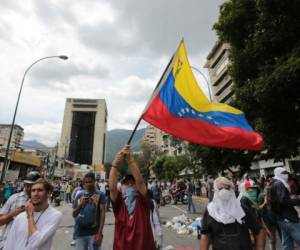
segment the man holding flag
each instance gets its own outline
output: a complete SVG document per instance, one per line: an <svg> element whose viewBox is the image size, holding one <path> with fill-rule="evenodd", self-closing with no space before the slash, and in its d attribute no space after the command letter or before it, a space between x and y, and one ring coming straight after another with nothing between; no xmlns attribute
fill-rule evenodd
<svg viewBox="0 0 300 250"><path fill-rule="evenodd" d="M150 222L150 211L153 210L153 204L150 196L139 168L132 156L129 145L125 145L121 151L116 156L112 164L109 176L109 182L110 196L112 203L113 210L115 218L115 229L113 250L155 250L154 240ZM131 174L124 177L122 181L121 192L117 186L118 169L124 160L126 160Z"/></svg>

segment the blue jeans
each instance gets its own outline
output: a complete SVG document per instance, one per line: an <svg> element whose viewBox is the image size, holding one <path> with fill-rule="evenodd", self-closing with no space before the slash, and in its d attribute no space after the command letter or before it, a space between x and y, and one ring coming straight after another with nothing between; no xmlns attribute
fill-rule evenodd
<svg viewBox="0 0 300 250"><path fill-rule="evenodd" d="M192 213L196 213L196 210L193 202L192 195L193 194L189 194L187 195L188 197L188 207L187 211Z"/></svg>
<svg viewBox="0 0 300 250"><path fill-rule="evenodd" d="M94 236L82 236L78 237L77 235L76 240L76 250L101 250L101 246L98 246L94 244Z"/></svg>
<svg viewBox="0 0 300 250"><path fill-rule="evenodd" d="M300 245L300 223L291 222L285 219L284 221L278 221L278 224L281 231L282 239L282 243L281 241L282 246L282 250L293 250L294 248L293 243L294 245L294 241L299 247Z"/></svg>

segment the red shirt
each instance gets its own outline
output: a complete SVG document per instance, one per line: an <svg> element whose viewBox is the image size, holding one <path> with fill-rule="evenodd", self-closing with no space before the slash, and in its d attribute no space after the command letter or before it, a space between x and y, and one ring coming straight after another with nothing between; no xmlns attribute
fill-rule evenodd
<svg viewBox="0 0 300 250"><path fill-rule="evenodd" d="M152 209L153 205L151 198L147 194L147 197L143 197L139 192L136 198L136 203L134 212L130 218L123 198L121 193L119 191L116 201L111 203L113 207L115 218L115 224L114 243L113 250L155 250L155 245L152 231L150 221L150 210Z"/></svg>

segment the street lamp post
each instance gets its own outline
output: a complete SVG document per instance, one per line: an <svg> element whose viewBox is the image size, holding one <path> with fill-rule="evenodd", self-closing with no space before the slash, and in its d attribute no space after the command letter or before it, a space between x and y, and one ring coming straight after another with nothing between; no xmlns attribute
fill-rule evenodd
<svg viewBox="0 0 300 250"><path fill-rule="evenodd" d="M25 70L22 80L18 95L18 97L14 112L14 114L10 130L10 132L6 149L5 156L3 164L3 167L1 172L1 176L0 183L2 183L4 179L8 164L8 157L11 140L14 126L15 124L15 120L19 103L20 98L24 82L27 72L36 64L41 61L46 59L57 58L64 60L67 60L68 58L67 56L63 55L60 55L56 56L50 56L41 58L35 61Z"/></svg>
<svg viewBox="0 0 300 250"><path fill-rule="evenodd" d="M202 75L203 79L204 78L208 88L209 94L209 98L211 102L212 100L212 96L210 86L207 78L204 73L195 67L191 66L191 68L195 70Z"/></svg>

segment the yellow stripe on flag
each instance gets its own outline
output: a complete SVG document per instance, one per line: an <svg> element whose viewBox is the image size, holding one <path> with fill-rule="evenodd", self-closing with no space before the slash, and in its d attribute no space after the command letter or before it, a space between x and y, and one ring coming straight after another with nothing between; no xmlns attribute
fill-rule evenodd
<svg viewBox="0 0 300 250"><path fill-rule="evenodd" d="M173 73L175 80L175 87L178 92L185 100L188 103L196 110L200 112L220 111L227 112L235 114L242 114L241 111L230 106L222 103L210 102L201 89L198 84L191 69L187 56L185 46L183 41L181 41L180 45L176 54L173 66Z"/></svg>

